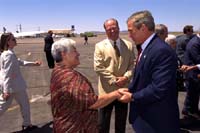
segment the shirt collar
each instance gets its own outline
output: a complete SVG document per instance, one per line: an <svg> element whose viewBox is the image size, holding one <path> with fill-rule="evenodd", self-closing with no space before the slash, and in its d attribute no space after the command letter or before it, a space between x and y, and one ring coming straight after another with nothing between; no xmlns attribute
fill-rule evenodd
<svg viewBox="0 0 200 133"><path fill-rule="evenodd" d="M12 49L7 49L10 51L14 53L14 50Z"/></svg>
<svg viewBox="0 0 200 133"><path fill-rule="evenodd" d="M154 33L149 37L148 38L141 46L142 50L143 52L147 46L152 39L155 35L155 33Z"/></svg>
<svg viewBox="0 0 200 133"><path fill-rule="evenodd" d="M120 45L120 39L119 37L116 41L117 46L119 43ZM107 39L111 42L112 46L114 43L114 41L108 38Z"/></svg>
<svg viewBox="0 0 200 133"><path fill-rule="evenodd" d="M198 35L196 36L200 38L200 34L196 34Z"/></svg>

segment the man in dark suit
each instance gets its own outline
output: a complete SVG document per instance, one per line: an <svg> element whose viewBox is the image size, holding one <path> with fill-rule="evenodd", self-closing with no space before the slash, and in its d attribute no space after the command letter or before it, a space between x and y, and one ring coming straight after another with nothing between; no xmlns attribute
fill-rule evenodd
<svg viewBox="0 0 200 133"><path fill-rule="evenodd" d="M153 17L149 11L141 11L135 13L129 17L127 21L129 36L134 41L138 48L141 52L137 62L134 76L129 86L129 91L120 91L123 95L119 100L126 102L130 102L130 111L129 120L133 127L136 132L143 133L179 133L179 113L177 101L176 78L177 60L175 52L170 48L170 46L163 41L154 33L155 25Z"/></svg>
<svg viewBox="0 0 200 133"><path fill-rule="evenodd" d="M185 54L187 44L192 37L194 36L193 31L193 26L191 25L186 25L185 27L184 25L183 32L185 34L176 37L178 38L176 39L177 43L176 48L176 52L178 56L182 63L184 63L184 52Z"/></svg>
<svg viewBox="0 0 200 133"><path fill-rule="evenodd" d="M84 41L85 39L84 45L88 45L89 44L88 41L88 37L85 33L84 37Z"/></svg>
<svg viewBox="0 0 200 133"><path fill-rule="evenodd" d="M194 70L193 70L186 72L186 87L187 93L185 101L185 104L183 109L182 112L185 116L190 117L198 118L199 120L200 116L198 106L199 102L200 86L200 80L198 77L199 73L200 75L200 70L198 69ZM200 37L198 33L197 35L192 38L188 43L186 48L185 57L185 64L190 66L200 64Z"/></svg>
<svg viewBox="0 0 200 133"><path fill-rule="evenodd" d="M45 42L44 50L46 54L46 57L49 68L52 68L50 69L54 68L54 60L51 53L51 48L53 43L54 43L52 35L54 33L50 30L49 32L48 30L48 33L44 40Z"/></svg>

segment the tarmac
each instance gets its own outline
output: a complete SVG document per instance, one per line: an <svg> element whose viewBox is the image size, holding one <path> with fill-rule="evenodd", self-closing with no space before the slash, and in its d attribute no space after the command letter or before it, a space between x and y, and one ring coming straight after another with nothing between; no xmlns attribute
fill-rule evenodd
<svg viewBox="0 0 200 133"><path fill-rule="evenodd" d="M46 103L50 98L49 87L51 74L51 70L48 68L44 51L43 50L44 45L43 38L33 38L35 39L28 38L25 39L17 39L18 46L14 50L18 57L25 60L33 61L38 59L44 63L39 67L21 67L21 71L28 86L27 90L31 107L31 115L32 123L40 127L30 133L52 133L52 120L51 107ZM93 69L93 56L95 43L100 41L105 38L105 35L100 35L97 37L88 38L89 45L84 45L84 38L76 37L71 38L77 42L77 49L80 54L80 60L81 64L76 69L83 74L89 79L93 86L96 94L97 94L97 76ZM22 118L20 113L20 109L17 103L14 100L11 106L0 118L0 133L21 133ZM187 121L183 120L183 132L200 133L200 121L187 120ZM180 110L182 110L185 97L185 92L179 92L179 97L178 101ZM127 119L126 133L135 133L131 126ZM114 111L113 113L111 123L110 133L114 133ZM121 34L121 36L129 40L128 35ZM182 119L182 114L179 118ZM53 39L56 40L58 39Z"/></svg>

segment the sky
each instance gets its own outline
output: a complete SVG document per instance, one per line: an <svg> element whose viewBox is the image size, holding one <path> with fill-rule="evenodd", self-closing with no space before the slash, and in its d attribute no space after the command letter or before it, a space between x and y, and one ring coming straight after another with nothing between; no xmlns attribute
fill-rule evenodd
<svg viewBox="0 0 200 133"><path fill-rule="evenodd" d="M70 29L73 24L75 27L75 33L80 33L88 31L104 31L103 25L104 21L110 18L115 18L119 21L120 30L127 30L126 20L129 16L135 12L143 10L149 10L152 14L154 18L156 24L162 23L168 26L169 31L182 31L184 25L190 24L194 26L194 29L200 29L200 14L199 12L200 0L0 0L0 32L2 32L4 26L8 30L6 31L15 32L21 23L22 31L33 31L42 30L46 31L50 29Z"/></svg>

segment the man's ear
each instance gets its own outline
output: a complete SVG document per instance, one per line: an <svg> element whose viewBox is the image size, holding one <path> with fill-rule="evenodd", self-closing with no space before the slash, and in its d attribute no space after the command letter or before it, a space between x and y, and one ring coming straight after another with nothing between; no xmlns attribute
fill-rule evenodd
<svg viewBox="0 0 200 133"><path fill-rule="evenodd" d="M63 51L61 53L62 58L63 56L64 58L67 54L67 52Z"/></svg>
<svg viewBox="0 0 200 133"><path fill-rule="evenodd" d="M145 24L142 24L140 28L142 31L145 31L147 27L146 26Z"/></svg>

